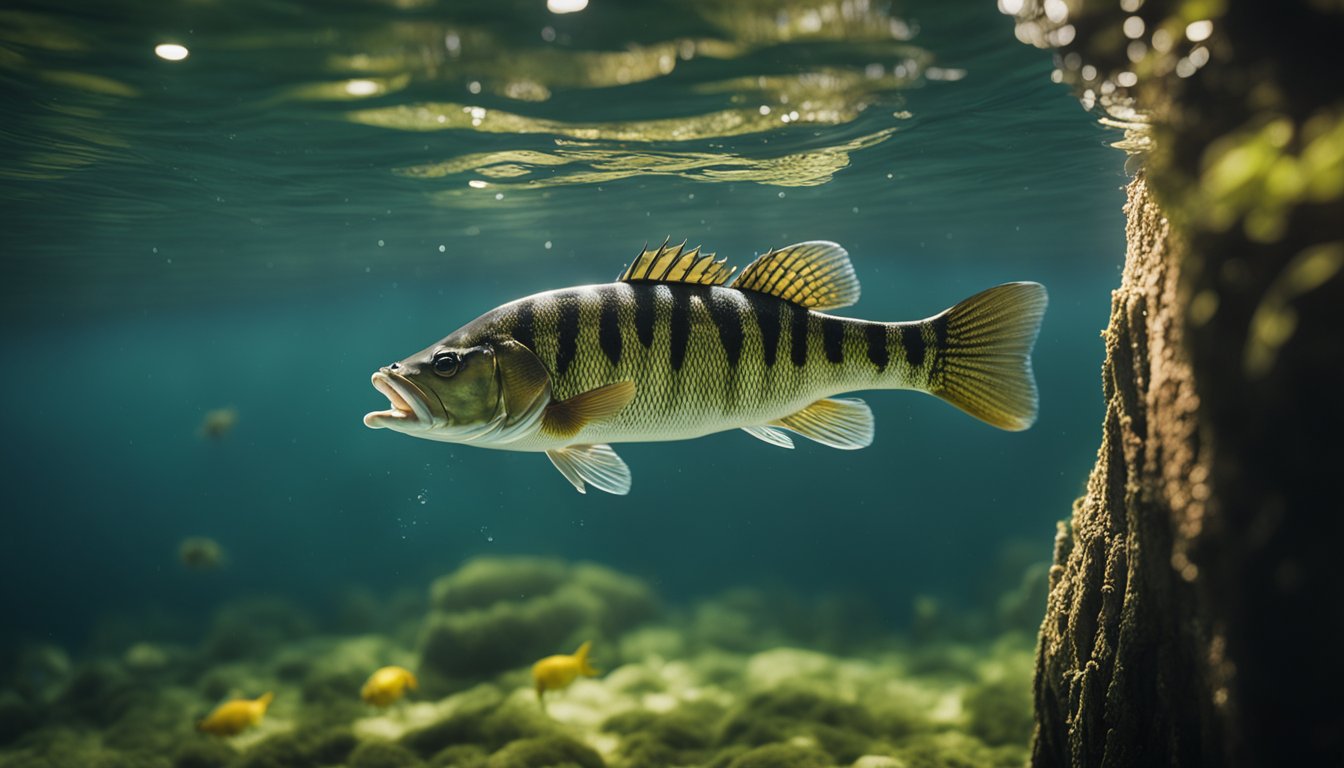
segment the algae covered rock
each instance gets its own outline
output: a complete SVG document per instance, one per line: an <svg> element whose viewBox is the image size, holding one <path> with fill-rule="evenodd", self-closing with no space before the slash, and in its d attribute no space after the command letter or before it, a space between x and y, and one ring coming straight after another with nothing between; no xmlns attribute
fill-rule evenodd
<svg viewBox="0 0 1344 768"><path fill-rule="evenodd" d="M518 740L491 755L487 762L487 768L605 768L605 763L597 752L581 742L565 736L549 736Z"/></svg>
<svg viewBox="0 0 1344 768"><path fill-rule="evenodd" d="M485 678L499 672L529 664L546 655L571 650L587 639L595 642L597 656L616 653L615 637L653 615L657 603L651 589L641 581L595 564L581 563L572 565L556 560L521 557L513 558L479 558L433 583L431 590L431 611L422 629L420 670L442 682Z"/></svg>
<svg viewBox="0 0 1344 768"><path fill-rule="evenodd" d="M230 660L265 656L290 641L310 636L315 632L316 623L303 609L287 600L271 597L239 600L225 605L216 614L205 644L208 654L214 658Z"/></svg>
<svg viewBox="0 0 1344 768"><path fill-rule="evenodd" d="M403 746L391 742L375 741L368 741L357 746L349 756L347 763L349 768L415 768L424 764L415 753Z"/></svg>
<svg viewBox="0 0 1344 768"><path fill-rule="evenodd" d="M1025 746L1009 745L994 747L988 746L974 737L955 731L918 734L898 742L893 749L894 756L907 768L1020 768L1027 763L1028 750Z"/></svg>
<svg viewBox="0 0 1344 768"><path fill-rule="evenodd" d="M462 744L446 747L435 754L429 761L430 768L486 768L488 760L488 752L479 745L469 744Z"/></svg>
<svg viewBox="0 0 1344 768"><path fill-rule="evenodd" d="M438 721L406 733L401 739L401 743L423 757L433 756L450 747L466 744L482 745L491 751L497 750L514 741L559 733L559 726L544 715L534 700L507 698L496 685L483 684L448 699L446 715Z"/></svg>
<svg viewBox="0 0 1344 768"><path fill-rule="evenodd" d="M216 738L200 736L183 742L177 748L172 759L172 768L224 768L237 756L237 752Z"/></svg>
<svg viewBox="0 0 1344 768"><path fill-rule="evenodd" d="M602 730L622 736L619 752L622 764L650 768L706 764L713 741L713 735L723 714L722 709L708 702L698 702L683 705L667 713L659 714L640 709L632 709L610 717L602 725Z"/></svg>
<svg viewBox="0 0 1344 768"><path fill-rule="evenodd" d="M742 744L757 746L787 742L801 738L817 745L838 762L848 763L868 752L879 729L876 721L866 709L856 704L824 696L814 691L784 688L760 693L751 697L728 717L721 728L719 740L721 744Z"/></svg>
<svg viewBox="0 0 1344 768"><path fill-rule="evenodd" d="M748 751L737 756L727 764L727 768L827 768L833 764L826 754L812 747L790 744L769 744Z"/></svg>

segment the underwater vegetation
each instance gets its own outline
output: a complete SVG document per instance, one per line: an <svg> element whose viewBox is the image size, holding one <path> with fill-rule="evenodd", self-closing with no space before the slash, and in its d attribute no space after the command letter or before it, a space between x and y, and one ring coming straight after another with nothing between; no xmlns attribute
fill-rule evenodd
<svg viewBox="0 0 1344 768"><path fill-rule="evenodd" d="M1031 720L1028 690L1033 654L1027 630L986 617L947 618L926 625L924 642L861 629L853 607L833 611L822 602L790 606L762 593L742 590L679 607L667 607L641 580L598 565L527 557L476 558L432 584L426 604L406 604L376 617L359 633L324 632L305 622L273 625L260 643L255 629L286 606L275 601L244 601L223 606L202 642L188 647L145 638L120 657L90 658L74 663L50 646L34 646L18 660L14 675L0 680L0 767L141 766L157 768L263 768L337 766L352 768L487 768L716 766L720 768L1020 766L1026 759ZM587 632L599 639L570 654L539 655ZM803 647L828 633L839 639L828 651ZM461 629L462 644L445 644L445 622ZM604 671L588 665L589 648L600 649ZM412 670L422 670L425 684L417 688Z"/></svg>

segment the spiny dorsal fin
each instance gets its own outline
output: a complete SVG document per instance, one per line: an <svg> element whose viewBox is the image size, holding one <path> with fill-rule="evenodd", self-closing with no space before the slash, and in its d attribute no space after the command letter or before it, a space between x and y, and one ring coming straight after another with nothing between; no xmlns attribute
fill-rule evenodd
<svg viewBox="0 0 1344 768"><path fill-rule="evenodd" d="M758 258L735 279L731 286L740 290L765 293L810 309L827 310L848 306L859 300L860 286L845 249L836 243L825 241L809 241L770 251Z"/></svg>
<svg viewBox="0 0 1344 768"><path fill-rule="evenodd" d="M586 424L617 415L634 397L637 388L632 381L627 380L606 385L580 393L562 401L553 402L548 405L542 418L542 431L549 435L562 438L574 437Z"/></svg>
<svg viewBox="0 0 1344 768"><path fill-rule="evenodd" d="M685 241L675 246L669 246L670 238L655 250L644 249L618 279L624 282L676 282L714 286L724 284L737 268L728 266L725 259L714 260L715 253L701 254L698 246L686 252Z"/></svg>

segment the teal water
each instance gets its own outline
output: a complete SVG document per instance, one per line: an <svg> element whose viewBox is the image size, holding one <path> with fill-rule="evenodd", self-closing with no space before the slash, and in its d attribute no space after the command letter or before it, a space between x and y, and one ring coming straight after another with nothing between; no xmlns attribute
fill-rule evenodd
<svg viewBox="0 0 1344 768"><path fill-rule="evenodd" d="M353 586L417 589L476 554L532 553L598 561L644 577L672 601L741 586L859 595L893 629L904 625L919 594L966 606L985 605L1013 566L1049 557L1054 528L1081 490L1099 442L1101 331L1123 254L1123 155L1063 86L1050 83L1050 56L1014 42L1011 22L987 2L594 2L580 14L552 15L541 2L109 2L10 3L0 14L1 149L0 226L4 441L0 593L6 647L37 639L78 645L108 617L171 616L189 625L232 596L275 593L321 609ZM635 484L630 496L577 495L543 457L437 444L362 427L362 413L386 406L367 381L373 369L420 349L497 304L539 290L612 279L645 242L687 238L742 265L767 247L830 238L849 248L864 290L853 315L881 320L920 319L998 281L1034 279L1048 286L1052 300L1035 356L1042 401L1040 422L1025 434L1001 433L918 393L871 393L878 438L867 451L841 452L810 444L782 452L735 431L691 442L624 446ZM229 553L225 569L184 573L175 548L187 535L211 536ZM205 412L229 405L239 414L235 429L217 442L196 435ZM154 55L165 41L190 49L181 62Z"/></svg>

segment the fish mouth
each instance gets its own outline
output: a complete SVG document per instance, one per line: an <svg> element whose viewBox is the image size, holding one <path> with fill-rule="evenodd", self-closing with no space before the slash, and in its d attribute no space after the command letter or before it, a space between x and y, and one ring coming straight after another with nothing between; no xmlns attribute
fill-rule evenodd
<svg viewBox="0 0 1344 768"><path fill-rule="evenodd" d="M381 428L405 429L416 426L427 427L432 424L432 418L423 395L416 386L403 377L386 369L382 369L372 375L371 381L374 388L388 398L391 408L366 414L362 419L365 426L376 429Z"/></svg>

